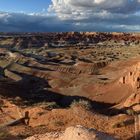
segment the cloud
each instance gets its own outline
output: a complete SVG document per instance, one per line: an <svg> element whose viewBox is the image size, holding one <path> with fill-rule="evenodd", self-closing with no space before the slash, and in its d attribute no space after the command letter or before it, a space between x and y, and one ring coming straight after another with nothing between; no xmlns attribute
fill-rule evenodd
<svg viewBox="0 0 140 140"><path fill-rule="evenodd" d="M88 28L92 28L89 26L93 26L92 30L96 29L100 26L102 30L106 29L106 27L110 26L112 30L112 32L114 28L114 31L119 30L129 31L133 31L132 25L133 26L135 26L134 31L140 31L139 24L140 20L140 0L52 0L52 3L49 7L49 11L55 13L58 18L64 21L72 21L76 24L74 25L79 25L84 28L86 29Z"/></svg>
<svg viewBox="0 0 140 140"><path fill-rule="evenodd" d="M108 13L127 14L131 14L136 12L140 10L140 0L52 0L52 4L49 7L49 9L50 11L54 11L59 18L64 19L76 19L77 17L80 18L90 18L96 14L97 13L104 13L104 12Z"/></svg>
<svg viewBox="0 0 140 140"><path fill-rule="evenodd" d="M28 14L22 13L14 13L0 12L0 31L13 32L52 32L57 31L55 32L62 31L69 31L73 28L71 23L62 21L58 18L55 16L50 15L46 14L40 14L32 13Z"/></svg>
<svg viewBox="0 0 140 140"><path fill-rule="evenodd" d="M52 0L52 2L49 7L48 11L44 10L40 13L23 13L25 12L16 13L0 12L0 31L17 32L44 32L49 31L47 32L69 31L124 31L140 31L140 0Z"/></svg>

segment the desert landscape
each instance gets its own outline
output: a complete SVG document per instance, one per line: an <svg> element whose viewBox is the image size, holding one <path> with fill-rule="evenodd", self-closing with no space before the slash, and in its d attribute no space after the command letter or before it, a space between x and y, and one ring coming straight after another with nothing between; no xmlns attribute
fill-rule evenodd
<svg viewBox="0 0 140 140"><path fill-rule="evenodd" d="M115 32L111 33L91 32L60 32L58 33L1 33L0 36L0 139L5 140L87 140L91 140L95 139L100 140L132 140L139 136L139 131L136 135L136 118L140 112L140 33L119 33Z"/></svg>

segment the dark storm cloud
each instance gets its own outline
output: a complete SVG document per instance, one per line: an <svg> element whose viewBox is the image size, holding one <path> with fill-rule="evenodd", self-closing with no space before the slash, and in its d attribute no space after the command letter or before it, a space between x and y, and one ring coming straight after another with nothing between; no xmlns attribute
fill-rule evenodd
<svg viewBox="0 0 140 140"><path fill-rule="evenodd" d="M50 16L38 14L33 14L15 13L8 13L0 12L0 31L5 31L10 32L14 31L15 32L29 32L27 31L35 32L42 31L40 32L51 31L69 31L73 28L72 27L71 23L64 22L60 20L56 17L54 16Z"/></svg>

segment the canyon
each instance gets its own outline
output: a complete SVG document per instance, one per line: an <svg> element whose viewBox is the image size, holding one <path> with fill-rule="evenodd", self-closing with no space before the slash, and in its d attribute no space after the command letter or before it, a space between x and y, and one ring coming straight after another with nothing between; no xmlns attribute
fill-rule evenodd
<svg viewBox="0 0 140 140"><path fill-rule="evenodd" d="M47 134L51 132L62 132L69 127L74 126L81 125L87 128L92 128L97 130L98 132L105 133L117 139L129 140L134 138L134 116L140 114L140 41L140 33L110 33L71 32L67 33L21 33L14 33L0 34L0 125L2 130L4 125L10 134L10 139L13 136L19 139L24 139L36 135ZM27 119L26 118L30 118L29 125L20 121L17 125L7 126L6 124L22 118ZM28 117L24 117L24 112L30 112ZM117 127L120 122L122 126Z"/></svg>

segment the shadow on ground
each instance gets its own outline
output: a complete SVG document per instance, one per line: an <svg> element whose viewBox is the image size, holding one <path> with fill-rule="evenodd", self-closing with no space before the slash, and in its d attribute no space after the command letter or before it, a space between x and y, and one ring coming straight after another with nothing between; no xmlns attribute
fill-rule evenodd
<svg viewBox="0 0 140 140"><path fill-rule="evenodd" d="M24 74L20 74L23 78L23 80L18 82L10 81L0 81L0 89L1 93L0 94L5 98L10 98L14 100L16 97L20 97L21 101L22 100L20 103L24 102L24 105L31 106L34 104L40 103L43 102L55 102L62 108L67 108L75 101L83 100L87 101L91 104L92 108L91 110L97 111L98 113L103 114L109 116L115 115L120 113L124 113L125 109L121 110L115 109L109 109L115 104L110 104L99 102L97 102L90 100L87 98L79 96L71 96L63 95L59 93L54 92L46 89L49 89L50 87L46 80L28 75Z"/></svg>

